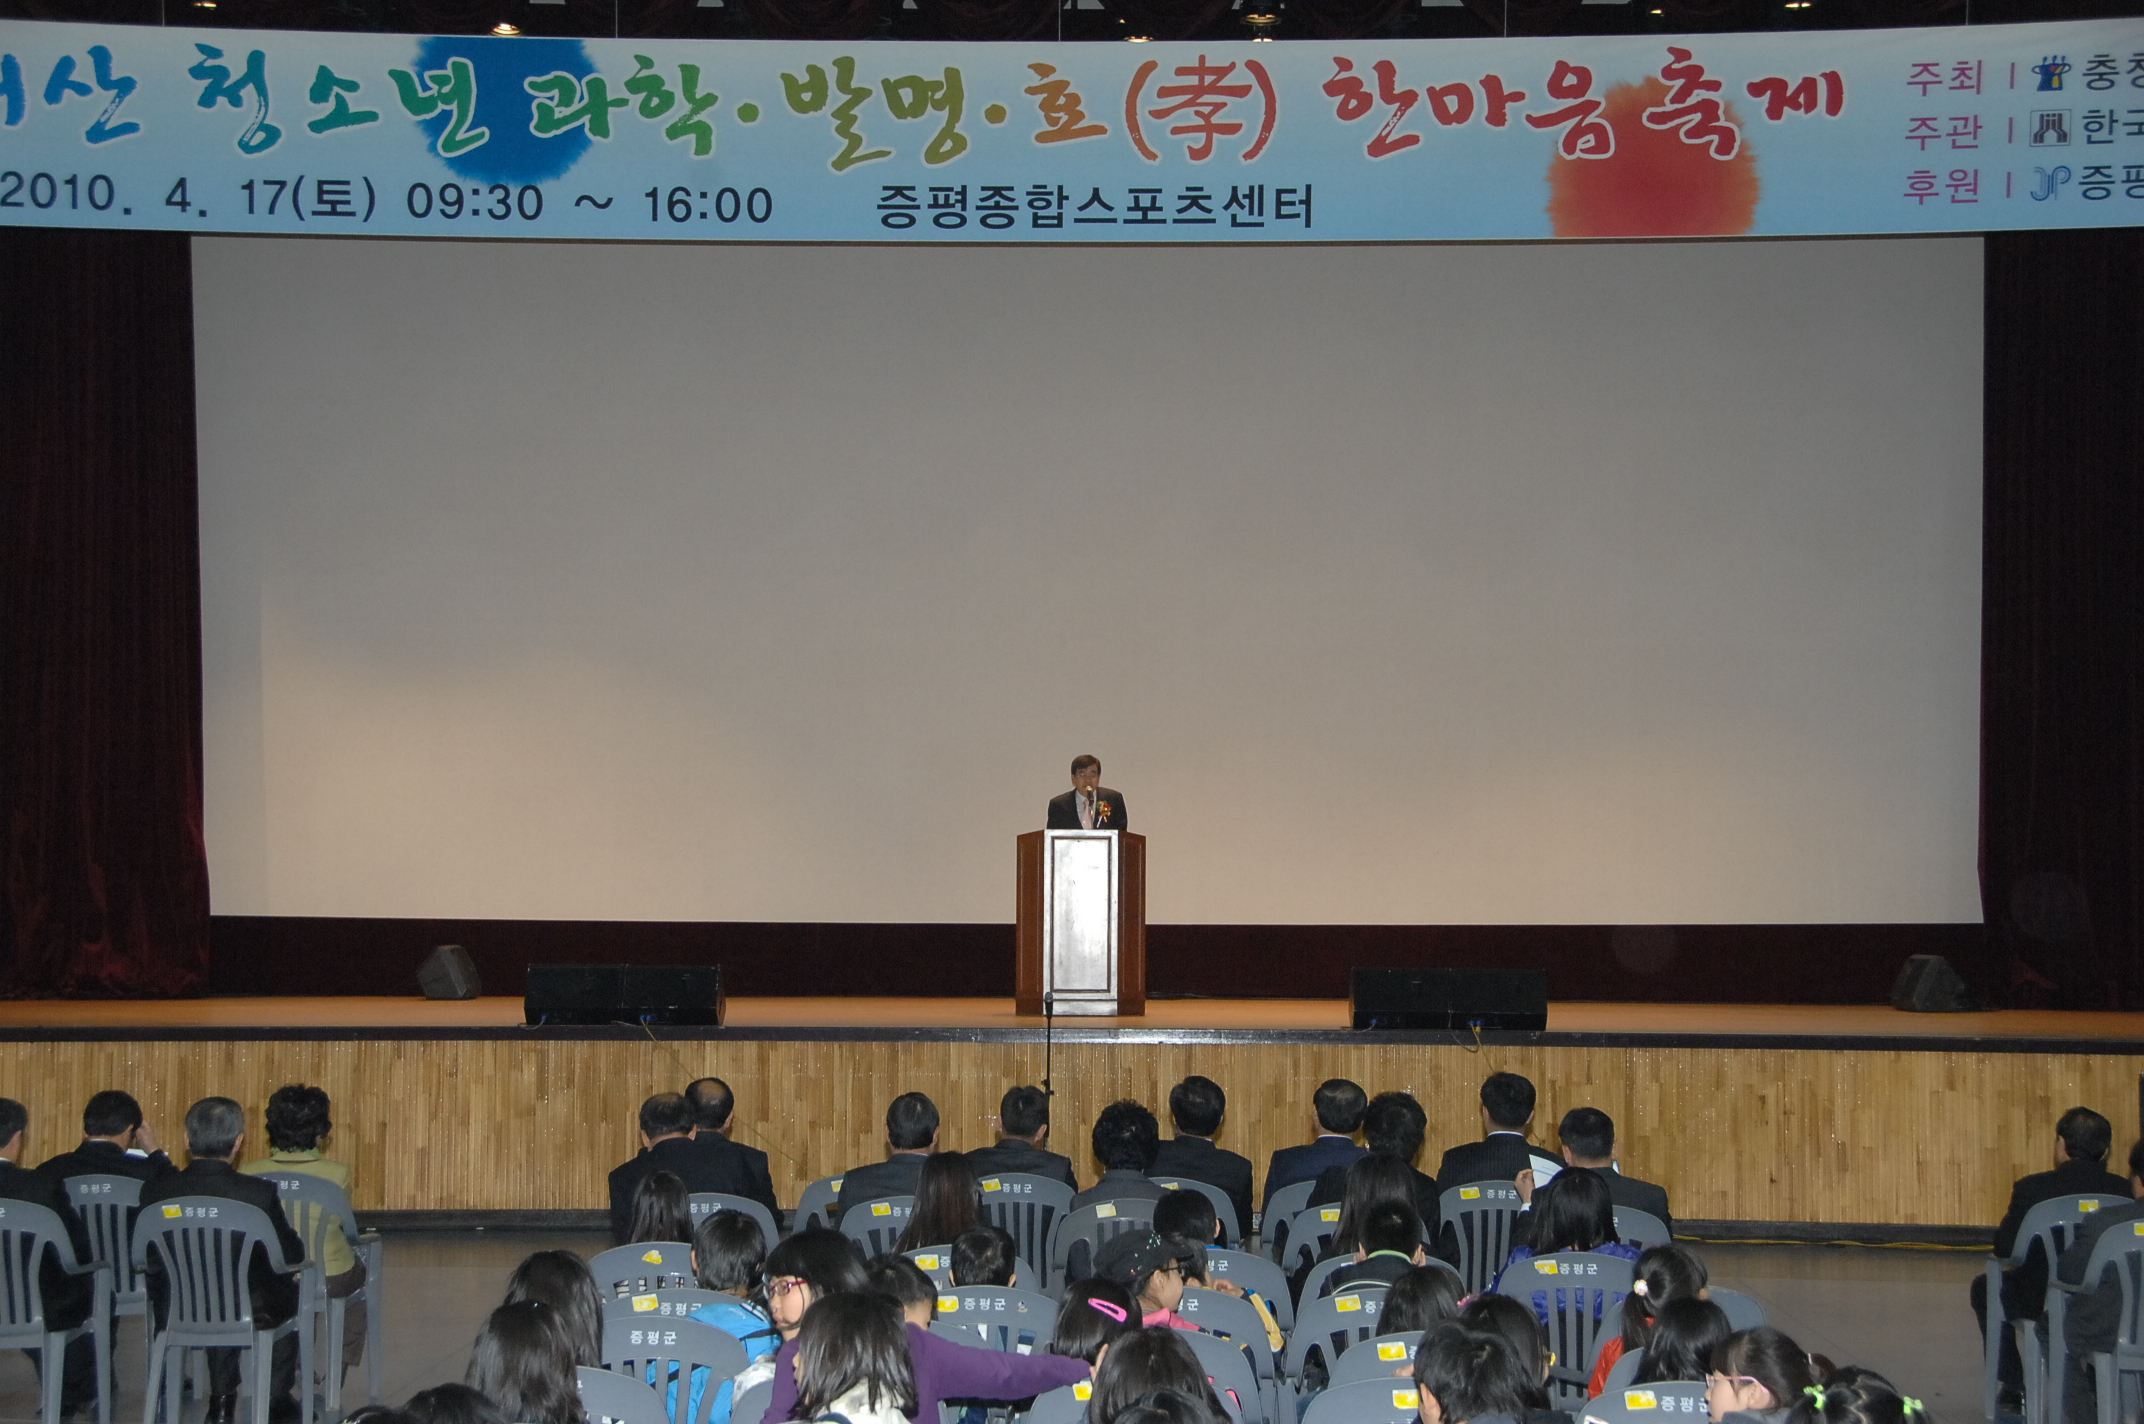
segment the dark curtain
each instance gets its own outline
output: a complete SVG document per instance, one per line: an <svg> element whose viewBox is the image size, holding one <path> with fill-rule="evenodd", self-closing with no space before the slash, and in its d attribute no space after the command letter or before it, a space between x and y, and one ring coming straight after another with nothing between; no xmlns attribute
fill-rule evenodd
<svg viewBox="0 0 2144 1424"><path fill-rule="evenodd" d="M190 253L185 235L108 233L0 228L0 329L11 357L0 405L0 813L0 886L6 991L23 996L170 996L199 992L207 977L209 917L201 801L201 693Z"/></svg>
<svg viewBox="0 0 2144 1424"><path fill-rule="evenodd" d="M1982 886L1986 920L2007 962L2010 1003L2136 1008L2144 996L2140 962L2140 893L2144 893L2144 457L2144 230L1990 234L1985 240L1985 295Z"/></svg>

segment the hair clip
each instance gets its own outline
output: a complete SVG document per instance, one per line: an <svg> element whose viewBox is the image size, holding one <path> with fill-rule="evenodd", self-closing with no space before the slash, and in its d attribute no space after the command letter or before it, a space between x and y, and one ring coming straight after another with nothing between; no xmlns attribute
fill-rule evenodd
<svg viewBox="0 0 2144 1424"><path fill-rule="evenodd" d="M1128 1313L1121 1307L1111 1302L1091 1296L1085 1300L1089 1306L1119 1324L1125 1324L1128 1320Z"/></svg>
<svg viewBox="0 0 2144 1424"><path fill-rule="evenodd" d="M1925 1412L1925 1407L1920 1399L1909 1397L1902 1397L1902 1412L1907 1418Z"/></svg>
<svg viewBox="0 0 2144 1424"><path fill-rule="evenodd" d="M1646 1297L1649 1293L1647 1282L1641 1278L1632 1282L1631 1293L1641 1297Z"/></svg>
<svg viewBox="0 0 2144 1424"><path fill-rule="evenodd" d="M1818 1385L1804 1386L1804 1393L1814 1399L1818 1409L1822 1409L1826 1406L1828 1390L1823 1386Z"/></svg>

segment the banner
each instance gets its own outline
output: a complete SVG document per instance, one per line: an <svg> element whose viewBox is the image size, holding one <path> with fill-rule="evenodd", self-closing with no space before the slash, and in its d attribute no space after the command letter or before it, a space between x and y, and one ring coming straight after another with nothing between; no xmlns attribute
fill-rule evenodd
<svg viewBox="0 0 2144 1424"><path fill-rule="evenodd" d="M1352 42L1091 44L815 43L428 37L0 22L0 223L246 233L780 242L1348 242L1921 233L2144 224L2144 20L2060 24L1693 36Z"/></svg>

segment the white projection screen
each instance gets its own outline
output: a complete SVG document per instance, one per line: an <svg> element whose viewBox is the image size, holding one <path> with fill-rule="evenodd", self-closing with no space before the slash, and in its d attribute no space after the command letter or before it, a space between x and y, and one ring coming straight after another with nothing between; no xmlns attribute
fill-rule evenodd
<svg viewBox="0 0 2144 1424"><path fill-rule="evenodd" d="M1279 249L747 248L197 238L194 242L203 565L207 829L215 911L231 915L1005 923L1014 915L1014 835L1038 826L1075 753L1095 752L1148 844L1155 923L1699 924L1976 921L1982 251L1978 239Z"/></svg>

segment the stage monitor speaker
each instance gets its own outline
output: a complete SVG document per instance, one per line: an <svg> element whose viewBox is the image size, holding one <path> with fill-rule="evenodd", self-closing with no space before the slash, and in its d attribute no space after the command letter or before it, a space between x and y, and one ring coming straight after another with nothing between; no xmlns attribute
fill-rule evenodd
<svg viewBox="0 0 2144 1424"><path fill-rule="evenodd" d="M525 1020L529 1025L590 1026L617 1024L688 1026L721 1026L724 1010L719 966L530 965L528 970L525 997Z"/></svg>
<svg viewBox="0 0 2144 1424"><path fill-rule="evenodd" d="M478 998L482 992L480 977L469 953L460 945L438 945L417 970L418 985L425 998L435 1000L466 1000Z"/></svg>
<svg viewBox="0 0 2144 1424"><path fill-rule="evenodd" d="M1976 1012L1980 1006L1960 976L1944 957L1936 955L1915 955L1907 959L1892 987L1890 998L1892 1006L1901 1012Z"/></svg>
<svg viewBox="0 0 2144 1424"><path fill-rule="evenodd" d="M1537 1031L1546 1028L1547 988L1545 972L1534 970L1406 969L1354 968L1351 978L1351 1018L1356 1030L1492 1029Z"/></svg>

